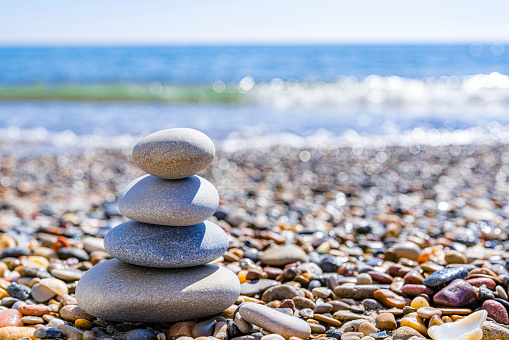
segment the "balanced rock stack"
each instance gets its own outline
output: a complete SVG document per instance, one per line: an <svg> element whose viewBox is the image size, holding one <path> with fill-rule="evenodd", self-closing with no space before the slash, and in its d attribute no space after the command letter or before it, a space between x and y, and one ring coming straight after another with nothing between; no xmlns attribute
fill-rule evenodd
<svg viewBox="0 0 509 340"><path fill-rule="evenodd" d="M228 249L228 237L220 227L206 220L215 212L219 203L219 194L212 184L195 174L204 169L213 159L215 150L212 141L200 131L182 128L159 131L144 138L134 147L133 158L136 164L149 174L136 179L122 193L119 199L119 209L123 215L133 220L115 227L106 236L104 242L106 250L115 258L96 265L83 276L76 289L76 297L80 306L88 313L105 320L137 322L169 322L211 316L224 310L235 303L240 293L240 284L236 275L228 269L207 263L221 256Z"/></svg>

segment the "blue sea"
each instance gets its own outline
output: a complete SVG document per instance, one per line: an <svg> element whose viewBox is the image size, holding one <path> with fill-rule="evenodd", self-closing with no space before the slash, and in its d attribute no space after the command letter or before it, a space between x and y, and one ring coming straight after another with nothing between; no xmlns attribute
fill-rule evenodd
<svg viewBox="0 0 509 340"><path fill-rule="evenodd" d="M1 139L12 141L40 141L54 145L113 144L127 145L140 136L163 128L190 127L202 130L223 145L252 146L283 142L301 145L318 141L336 143L364 141L369 144L373 137L384 138L389 142L421 143L438 140L444 143L467 143L505 140L509 124L509 53L503 44L446 45L222 46L101 47L0 47L0 131Z"/></svg>

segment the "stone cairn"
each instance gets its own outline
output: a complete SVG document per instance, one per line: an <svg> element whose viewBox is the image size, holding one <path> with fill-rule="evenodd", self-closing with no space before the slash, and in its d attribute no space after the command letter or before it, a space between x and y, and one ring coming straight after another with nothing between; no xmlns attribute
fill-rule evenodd
<svg viewBox="0 0 509 340"><path fill-rule="evenodd" d="M82 277L76 289L76 297L79 304L87 313L106 320L149 323L178 321L199 318L214 315L234 304L240 293L240 284L236 275L228 269L207 263L221 256L228 248L228 235L217 225L206 220L214 213L219 204L219 196L216 189L209 181L195 175L213 161L215 149L211 140L201 132L191 129L180 128L160 131L145 137L136 144L133 151L133 160L140 168L148 173L129 184L119 197L119 208L122 214L132 220L116 227L107 234L104 241L105 249L115 258L96 265Z"/></svg>

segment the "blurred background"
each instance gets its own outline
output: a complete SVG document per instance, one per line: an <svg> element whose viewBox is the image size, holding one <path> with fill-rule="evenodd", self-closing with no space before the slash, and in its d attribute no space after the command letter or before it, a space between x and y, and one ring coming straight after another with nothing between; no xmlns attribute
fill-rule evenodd
<svg viewBox="0 0 509 340"><path fill-rule="evenodd" d="M212 2L200 0L182 2L138 1L92 1L76 3L55 0L50 2L26 1L23 6L12 2L0 5L0 136L4 151L22 153L98 146L129 147L141 136L160 129L185 126L201 130L213 138L219 147L227 151L278 144L305 146L384 143L412 145L415 151L423 144L461 144L491 141L509 141L509 23L505 15L509 9L509 2L491 0L480 4L475 1L358 1L259 1L255 4L235 1Z"/></svg>

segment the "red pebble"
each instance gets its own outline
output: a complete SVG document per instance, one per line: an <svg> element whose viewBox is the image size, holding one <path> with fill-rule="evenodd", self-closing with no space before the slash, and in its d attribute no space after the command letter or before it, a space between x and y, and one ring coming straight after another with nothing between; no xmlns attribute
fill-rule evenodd
<svg viewBox="0 0 509 340"><path fill-rule="evenodd" d="M295 305L294 301L290 299L285 299L287 300L283 300L280 305L279 308L289 308L293 310L295 313Z"/></svg>
<svg viewBox="0 0 509 340"><path fill-rule="evenodd" d="M14 309L8 309L1 312L0 317L0 327L4 327L13 326L19 327L23 326L23 322L21 321L22 315L20 312Z"/></svg>
<svg viewBox="0 0 509 340"><path fill-rule="evenodd" d="M481 287L484 283L489 290L494 290L496 286L496 285L495 281L489 278L473 278L471 279L466 280L466 281L473 286L477 287Z"/></svg>
<svg viewBox="0 0 509 340"><path fill-rule="evenodd" d="M482 304L482 309L487 311L488 312L488 316L497 322L502 324L507 325L509 324L509 316L507 311L505 307L500 303L496 301L492 300L487 300Z"/></svg>

